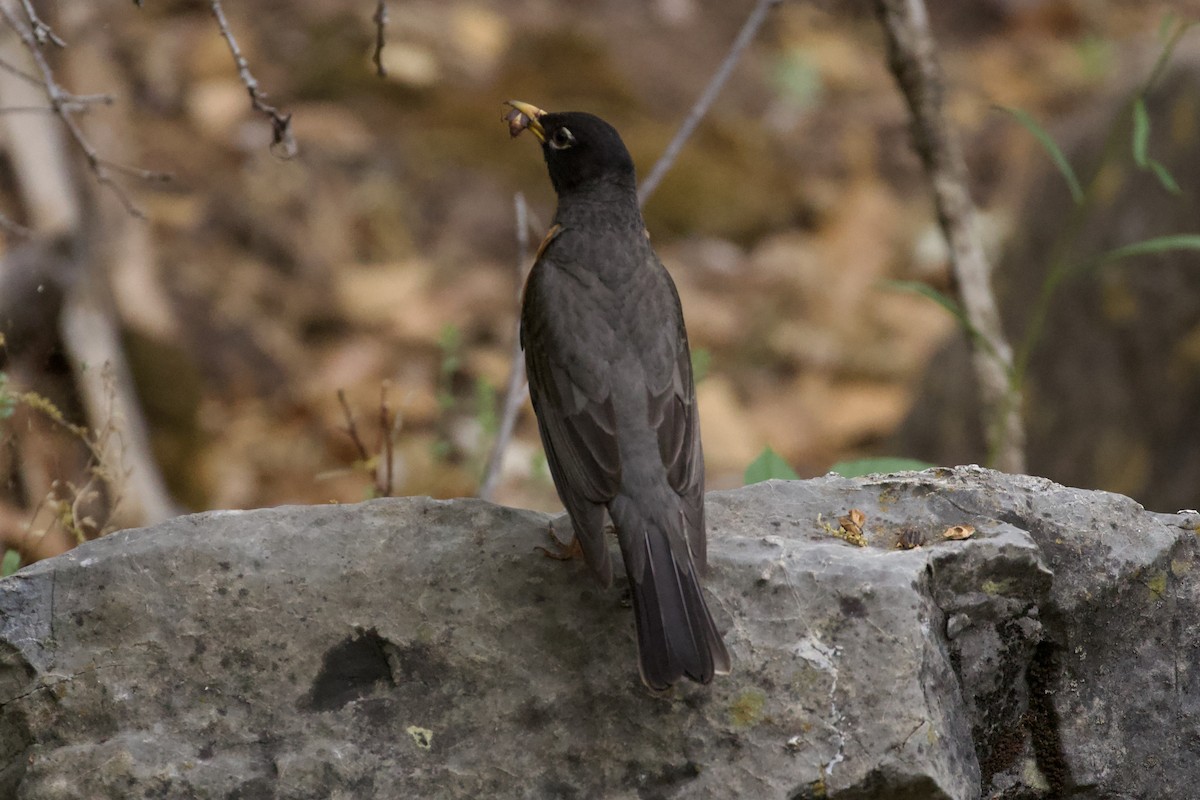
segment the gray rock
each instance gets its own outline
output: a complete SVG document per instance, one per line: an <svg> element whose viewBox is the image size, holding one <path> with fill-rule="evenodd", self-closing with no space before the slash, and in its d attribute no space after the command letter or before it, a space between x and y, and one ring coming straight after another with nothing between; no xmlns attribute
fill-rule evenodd
<svg viewBox="0 0 1200 800"><path fill-rule="evenodd" d="M1197 517L1151 515L1127 499L968 467L871 478L773 482L709 496L711 607L735 657L734 672L705 687L687 684L656 698L637 679L632 616L619 590L598 590L580 562L564 564L540 556L550 517L469 500L392 499L352 505L205 513L107 537L0 581L0 797L42 800L89 798L709 797L878 798L1190 797L1199 771L1195 650L1200 614L1195 560ZM864 512L866 548L834 536L850 508ZM943 541L943 530L964 523L977 529L966 541Z"/></svg>

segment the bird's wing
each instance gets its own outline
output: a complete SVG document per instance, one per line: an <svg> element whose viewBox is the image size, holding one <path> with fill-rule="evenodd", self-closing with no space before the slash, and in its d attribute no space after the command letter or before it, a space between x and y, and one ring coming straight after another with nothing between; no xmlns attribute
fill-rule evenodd
<svg viewBox="0 0 1200 800"><path fill-rule="evenodd" d="M670 289L671 307L663 310L659 318L663 320L655 345L647 351L648 374L659 376L659 380L647 385L650 423L656 430L660 452L670 486L681 498L688 543L695 563L703 571L706 563L706 543L703 506L704 466L691 360L681 308L675 287L663 269L662 275Z"/></svg>
<svg viewBox="0 0 1200 800"><path fill-rule="evenodd" d="M558 492L574 523L586 560L604 584L611 580L611 567L604 538L605 504L614 497L620 485L620 463L617 443L615 411L604 365L590 362L611 349L608 342L590 342L587 337L606 336L596 326L576 324L588 311L574 306L579 302L571 291L563 291L563 281L574 280L555 269L544 253L531 272L524 294L521 331L530 391L549 467Z"/></svg>

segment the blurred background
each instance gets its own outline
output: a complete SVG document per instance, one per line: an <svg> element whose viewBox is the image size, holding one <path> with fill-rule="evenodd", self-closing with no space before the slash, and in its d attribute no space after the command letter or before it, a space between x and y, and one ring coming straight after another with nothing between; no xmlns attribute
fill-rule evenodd
<svg viewBox="0 0 1200 800"><path fill-rule="evenodd" d="M79 538L183 510L360 501L377 493L384 475L380 395L385 395L394 494L475 495L496 430L512 356L520 278L513 193L524 192L538 243L555 203L534 139L509 140L501 102L515 97L551 110L591 110L616 125L645 176L718 66L754 4L748 0L606 0L592 2L430 0L390 3L381 79L372 65L374 1L274 0L225 4L229 27L268 101L290 115L299 153L289 160L271 153L271 124L255 110L206 1L34 4L68 46L44 49L58 82L69 93L113 95L74 117L99 159L171 175L152 182L110 167L100 182L58 117L42 112L1 114L0 212L30 232L6 232L0 278L0 534L26 560ZM735 487L766 445L806 478L848 458L892 454L942 464L986 462L972 372L956 320L928 298L887 287L885 280L918 281L952 295L947 253L870 2L794 1L777 7L644 212L657 249L678 284L701 380L698 389L710 489ZM1130 103L1163 54L1167 14L1196 18L1200 3L1133 0L929 0L952 120L961 134L1008 331L1018 348L1053 264L1200 227L1200 32L1184 35L1159 80L1145 91L1149 153L1173 182L1132 158ZM1200 264L1195 251L1165 250L1084 273L1056 286L1031 350L1027 388L1030 472L1070 484L1121 491L1162 512L1200 504ZM493 499L539 510L559 508L526 400ZM1085 185L1081 204L1032 133L996 106L1022 108L1057 141ZM39 75L9 28L4 61ZM4 70L2 106L20 106L21 80ZM104 341L124 358L128 373L103 369ZM124 427L136 410L145 419L146 449ZM137 407L111 407L125 375ZM368 459L346 432L348 407Z"/></svg>

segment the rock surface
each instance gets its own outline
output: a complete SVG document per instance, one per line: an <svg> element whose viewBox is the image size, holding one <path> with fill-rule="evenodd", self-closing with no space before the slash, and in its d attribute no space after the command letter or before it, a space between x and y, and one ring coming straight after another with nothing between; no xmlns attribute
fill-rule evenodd
<svg viewBox="0 0 1200 800"><path fill-rule="evenodd" d="M469 500L390 499L354 505L205 513L107 537L0 581L0 796L34 800L89 798L706 797L819 798L1186 798L1200 781L1200 679L1195 665L1200 611L1196 542L1200 516L1149 514L1127 498L969 467L871 478L773 482L709 496L711 606L735 658L734 672L706 688L689 684L654 698L638 682L632 619L619 591L595 588L583 565L541 558L550 517ZM865 548L847 542L837 520L855 508L864 513ZM977 529L968 540L943 540L942 531L959 524Z"/></svg>

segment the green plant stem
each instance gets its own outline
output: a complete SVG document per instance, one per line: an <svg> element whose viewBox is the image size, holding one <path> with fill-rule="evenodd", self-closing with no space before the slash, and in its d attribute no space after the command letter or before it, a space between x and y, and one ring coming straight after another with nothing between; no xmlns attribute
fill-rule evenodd
<svg viewBox="0 0 1200 800"><path fill-rule="evenodd" d="M1185 22L1178 25L1166 35L1163 47L1148 77L1128 99L1120 113L1115 115L1106 132L1100 158L1080 197L1072 190L1076 201L1067 220L1063 233L1055 243L1050 260L1050 269L1040 288L1031 316L1019 345L1011 376L1014 391L1023 392L1033 352L1042 335L1057 290L1064 281L1077 271L1078 266L1072 255L1076 249L1084 226L1094 209L1099 181L1107 166L1112 164L1121 144L1121 131L1134 122L1137 106L1160 80L1179 41L1197 23Z"/></svg>
<svg viewBox="0 0 1200 800"><path fill-rule="evenodd" d="M1198 23L1194 21L1182 22L1169 34L1150 74L1139 90L1138 96L1143 96L1149 92L1159 80L1169 64L1173 52L1184 34Z"/></svg>
<svg viewBox="0 0 1200 800"><path fill-rule="evenodd" d="M1137 99L1142 96L1139 89L1124 105L1107 129L1100 159L1085 184L1081 201L1073 205L1065 225L1052 250L1049 270L1041 286L1025 331L1018 346L1012 377L1016 391L1023 391L1033 353L1041 337L1058 288L1074 272L1075 260L1073 256L1086 223L1090 219L1096 204L1100 179L1121 148L1121 133L1131 121Z"/></svg>

